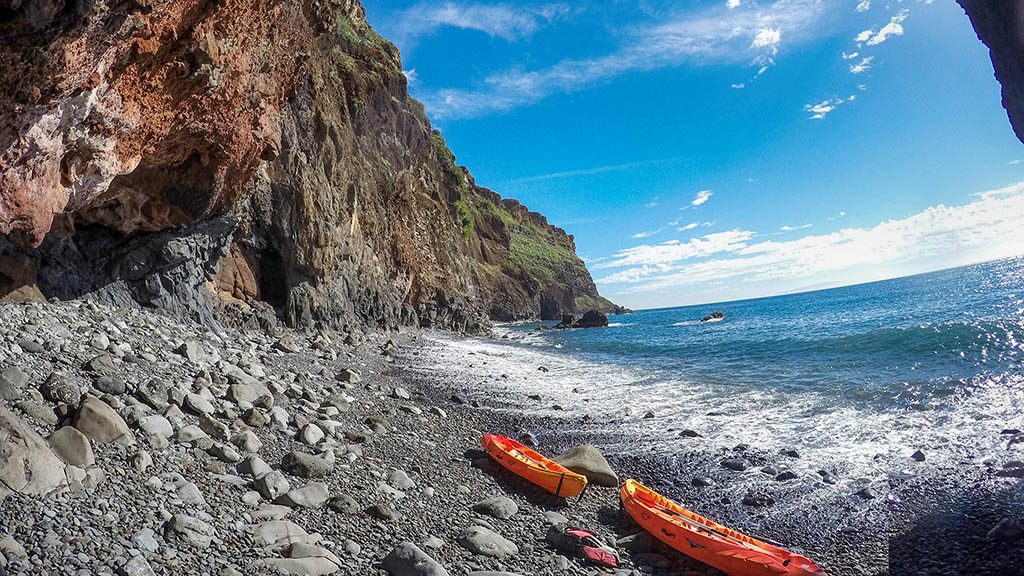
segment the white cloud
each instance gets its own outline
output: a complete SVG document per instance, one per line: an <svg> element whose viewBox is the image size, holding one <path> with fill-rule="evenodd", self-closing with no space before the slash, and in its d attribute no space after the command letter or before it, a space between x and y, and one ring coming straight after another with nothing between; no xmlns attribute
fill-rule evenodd
<svg viewBox="0 0 1024 576"><path fill-rule="evenodd" d="M649 266L658 267L664 271L671 270L672 265L685 260L713 255L724 252L736 252L749 246L747 242L756 234L750 231L735 229L728 231L709 234L684 242L672 240L656 245L643 245L619 251L611 260L597 267L601 269L631 266Z"/></svg>
<svg viewBox="0 0 1024 576"><path fill-rule="evenodd" d="M731 84L731 88L736 89L741 89L745 88L745 84L743 83L733 83L735 84Z"/></svg>
<svg viewBox="0 0 1024 576"><path fill-rule="evenodd" d="M827 3L817 0L777 0L769 4L745 5L731 10L720 4L712 8L682 13L661 23L633 29L624 33L618 48L602 56L565 59L547 67L531 70L515 68L491 74L475 87L468 89L444 89L423 95L422 100L433 118L466 118L509 109L539 101L553 94L580 91L595 83L633 71L651 70L688 64L751 64L759 67L758 75L773 64L785 37L787 45L799 44L825 32L819 23L827 11Z"/></svg>
<svg viewBox="0 0 1024 576"><path fill-rule="evenodd" d="M727 8L731 10L739 7L741 3L741 0L727 0L726 4Z"/></svg>
<svg viewBox="0 0 1024 576"><path fill-rule="evenodd" d="M840 54L844 60L849 60L857 58L860 55L859 52L855 51L851 53L848 53L844 51Z"/></svg>
<svg viewBox="0 0 1024 576"><path fill-rule="evenodd" d="M1024 163L1024 159L1015 159L1017 160L1012 160L1008 162L1008 165L1019 165L1023 163Z"/></svg>
<svg viewBox="0 0 1024 576"><path fill-rule="evenodd" d="M865 40L857 40L866 42L868 46L872 46L880 44L886 41L890 36L899 36L904 34L904 29L901 23L906 20L909 14L909 10L903 9L891 18L889 23L882 27L878 32L873 34Z"/></svg>
<svg viewBox="0 0 1024 576"><path fill-rule="evenodd" d="M707 202L714 194L711 190L701 190L696 194L694 199L690 202L692 206L700 206Z"/></svg>
<svg viewBox="0 0 1024 576"><path fill-rule="evenodd" d="M405 77L408 85L412 86L416 83L417 77L416 69L410 69L408 70L402 70L402 73Z"/></svg>
<svg viewBox="0 0 1024 576"><path fill-rule="evenodd" d="M850 73L855 74L860 74L870 69L872 60L874 59L873 55L868 57L864 57L860 62L850 66Z"/></svg>
<svg viewBox="0 0 1024 576"><path fill-rule="evenodd" d="M865 42L871 38L874 33L874 29L869 29L861 32L854 38L854 42L861 43Z"/></svg>
<svg viewBox="0 0 1024 576"><path fill-rule="evenodd" d="M700 224L696 222L692 222L676 229L678 230L676 231L683 232L697 228Z"/></svg>
<svg viewBox="0 0 1024 576"><path fill-rule="evenodd" d="M786 241L764 241L752 243L753 233L737 230L700 248L692 242L641 246L617 253L601 268L628 268L597 281L603 285L622 285L618 295L660 293L673 295L677 304L681 298L709 300L781 293L823 283L854 283L927 271L952 266L1024 254L1019 232L1024 226L1024 185L1024 181L1001 189L972 195L970 202L956 206L935 205L903 218L884 221L870 228L845 228L828 234L810 235Z"/></svg>
<svg viewBox="0 0 1024 576"><path fill-rule="evenodd" d="M856 7L856 11L861 13L866 12L871 9L871 0L861 0Z"/></svg>
<svg viewBox="0 0 1024 576"><path fill-rule="evenodd" d="M819 120L824 119L827 115L833 111L839 106L847 101L839 97L825 100L816 104L808 104L804 106L804 110L810 114L810 119L815 120Z"/></svg>
<svg viewBox="0 0 1024 576"><path fill-rule="evenodd" d="M393 25L387 29L404 50L409 50L417 38L430 34L445 26L477 31L508 41L512 41L532 35L543 25L569 13L570 9L564 4L552 4L537 8L528 8L512 5L465 4L453 2L434 3L422 2L400 12Z"/></svg>
<svg viewBox="0 0 1024 576"><path fill-rule="evenodd" d="M847 212L843 211L841 211L837 214L839 215L828 217L828 221L833 221L835 220L844 218L847 214Z"/></svg>
<svg viewBox="0 0 1024 576"><path fill-rule="evenodd" d="M663 231L665 228L661 228L651 231L644 231L633 234L631 237L635 239L640 239L649 237L657 234Z"/></svg>
<svg viewBox="0 0 1024 576"><path fill-rule="evenodd" d="M809 224L805 224L797 226L786 225L782 226L779 230L785 232L794 231L798 230L805 229L812 227L812 224L808 223Z"/></svg>

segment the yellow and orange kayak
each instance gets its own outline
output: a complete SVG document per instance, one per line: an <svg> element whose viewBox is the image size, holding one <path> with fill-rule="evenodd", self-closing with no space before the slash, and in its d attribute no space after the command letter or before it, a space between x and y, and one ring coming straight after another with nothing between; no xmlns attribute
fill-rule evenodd
<svg viewBox="0 0 1024 576"><path fill-rule="evenodd" d="M627 479L620 489L620 496L626 511L645 530L671 547L731 576L824 576L824 572L811 560L801 555L746 535L694 513L631 479Z"/></svg>
<svg viewBox="0 0 1024 576"><path fill-rule="evenodd" d="M484 450L496 461L505 468L517 475L559 497L568 498L580 494L587 485L587 477L570 470L520 443L507 437L493 434L485 434L481 442Z"/></svg>

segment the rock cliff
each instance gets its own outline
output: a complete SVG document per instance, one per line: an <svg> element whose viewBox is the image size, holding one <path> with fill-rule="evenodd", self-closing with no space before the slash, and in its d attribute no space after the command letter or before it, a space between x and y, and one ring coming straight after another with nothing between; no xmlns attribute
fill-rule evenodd
<svg viewBox="0 0 1024 576"><path fill-rule="evenodd" d="M124 306L140 303L202 320L225 319L237 325L348 326L394 327L404 323L475 331L492 319L554 318L586 308L610 309L576 254L572 237L523 206L479 186L453 156L419 104L408 95L397 49L369 28L358 0L0 0L0 234L0 294L67 299L85 295Z"/></svg>
<svg viewBox="0 0 1024 576"><path fill-rule="evenodd" d="M1024 142L1024 4L1019 0L957 0L968 16L979 38L989 49L995 75L1002 87L1002 104L1006 111L1017 138Z"/></svg>

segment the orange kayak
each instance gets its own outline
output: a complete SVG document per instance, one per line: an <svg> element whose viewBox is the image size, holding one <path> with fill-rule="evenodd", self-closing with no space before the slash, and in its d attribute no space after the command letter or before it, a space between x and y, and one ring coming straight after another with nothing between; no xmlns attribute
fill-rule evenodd
<svg viewBox="0 0 1024 576"><path fill-rule="evenodd" d="M588 481L586 477L570 470L516 441L500 435L487 434L482 437L482 446L489 455L502 466L515 474L559 497L568 498L580 494L586 486Z"/></svg>
<svg viewBox="0 0 1024 576"><path fill-rule="evenodd" d="M631 479L627 479L620 489L620 497L627 512L644 529L673 548L731 576L824 576L824 572L812 561L803 556L743 534L690 511Z"/></svg>

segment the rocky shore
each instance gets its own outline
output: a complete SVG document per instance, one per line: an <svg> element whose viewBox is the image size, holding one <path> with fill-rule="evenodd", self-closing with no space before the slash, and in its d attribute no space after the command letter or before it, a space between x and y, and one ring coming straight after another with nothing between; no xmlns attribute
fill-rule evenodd
<svg viewBox="0 0 1024 576"><path fill-rule="evenodd" d="M433 383L400 368L418 360L418 335L300 334L268 335L211 330L142 311L74 302L48 305L0 305L0 491L0 571L9 574L393 574L463 574L503 570L521 574L594 574L604 572L546 542L549 525L570 521L590 528L611 543L630 533L617 509L615 488L594 486L579 503L558 501L494 467L478 447L484 421L450 399L440 402L424 394ZM676 555L661 555L646 536L624 539L622 573L708 574L712 571Z"/></svg>
<svg viewBox="0 0 1024 576"><path fill-rule="evenodd" d="M802 549L833 576L925 573L950 574L956 558L934 556L931 565L920 561L946 548L918 525L914 541L894 546L892 538L925 512L948 536L963 537L964 528L946 523L929 506L957 489L923 478L902 479L891 486L914 516L886 501L888 487L850 478L804 475L800 453L776 454L751 446L717 449L705 438L715 431L677 430L693 447L669 453L638 444L625 422L599 421L588 408L588 389L573 390L574 401L526 385L526 370L559 380L559 366L520 366L520 372L506 370L492 357L448 345L458 338L419 330L392 335L351 333L241 333L179 323L155 313L74 302L45 305L0 305L0 521L0 574L214 574L555 574L649 574L714 575L718 573L654 542L620 511L616 488L593 485L580 500L560 501L496 467L479 448L483 432L532 438L544 454L556 455L587 442L602 449L620 478L633 477L725 523ZM593 566L548 541L550 527L565 522L583 526L618 548L622 561L618 571ZM992 539L952 547L966 558L978 544L995 554L988 567L1008 567L1016 553ZM975 486L997 487L1013 478L979 479ZM1006 509L985 512L995 521Z"/></svg>

